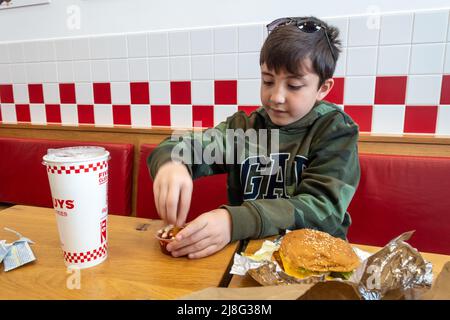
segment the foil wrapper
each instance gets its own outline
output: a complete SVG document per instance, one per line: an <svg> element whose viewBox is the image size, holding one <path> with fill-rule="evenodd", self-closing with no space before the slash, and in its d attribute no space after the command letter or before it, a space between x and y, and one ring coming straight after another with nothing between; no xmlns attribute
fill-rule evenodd
<svg viewBox="0 0 450 320"><path fill-rule="evenodd" d="M354 247L353 249L362 262L348 280L333 279L332 281L341 281L355 288L361 299L369 300L392 299L419 299L422 294L431 287L433 276L431 263L424 260L418 251L405 241L410 239L414 231L404 233L390 241L387 245L374 254L369 253ZM282 237L278 237L275 241L265 241L260 250L251 255L235 254L230 274L243 275L248 274L263 286L297 284L312 284L320 282L326 282L330 279L326 273L319 276L312 276L301 279L290 276L284 272L273 255L279 248Z"/></svg>

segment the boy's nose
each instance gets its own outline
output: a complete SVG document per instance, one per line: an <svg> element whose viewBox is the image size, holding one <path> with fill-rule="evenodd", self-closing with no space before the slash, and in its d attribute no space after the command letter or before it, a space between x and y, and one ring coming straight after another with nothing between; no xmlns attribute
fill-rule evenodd
<svg viewBox="0 0 450 320"><path fill-rule="evenodd" d="M270 96L270 102L274 103L275 104L283 104L285 101L285 96L282 90L278 89L274 89Z"/></svg>

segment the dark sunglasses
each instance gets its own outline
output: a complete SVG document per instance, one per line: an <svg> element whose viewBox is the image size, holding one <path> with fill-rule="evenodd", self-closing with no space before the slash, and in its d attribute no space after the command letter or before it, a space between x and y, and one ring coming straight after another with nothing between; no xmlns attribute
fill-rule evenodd
<svg viewBox="0 0 450 320"><path fill-rule="evenodd" d="M275 20L266 26L269 33L278 27L282 26L291 25L297 26L300 30L306 33L312 33L317 32L323 29L330 51L335 62L336 62L336 57L332 48L331 43L327 34L326 27L309 18L281 18Z"/></svg>

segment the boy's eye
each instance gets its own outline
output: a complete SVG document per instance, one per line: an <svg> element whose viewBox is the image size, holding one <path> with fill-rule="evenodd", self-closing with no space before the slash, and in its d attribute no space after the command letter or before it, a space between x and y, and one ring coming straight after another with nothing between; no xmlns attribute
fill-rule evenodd
<svg viewBox="0 0 450 320"><path fill-rule="evenodd" d="M263 84L267 86L269 86L273 84L273 82L271 81L264 81L263 79Z"/></svg>
<svg viewBox="0 0 450 320"><path fill-rule="evenodd" d="M294 90L299 90L304 86L302 85L288 85L289 89Z"/></svg>

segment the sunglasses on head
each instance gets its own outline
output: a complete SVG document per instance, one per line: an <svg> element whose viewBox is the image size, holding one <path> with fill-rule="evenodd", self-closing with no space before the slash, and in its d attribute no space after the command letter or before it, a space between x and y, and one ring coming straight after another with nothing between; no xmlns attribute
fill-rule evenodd
<svg viewBox="0 0 450 320"><path fill-rule="evenodd" d="M326 27L310 18L281 18L274 21L267 25L267 29L269 33L278 27L283 26L289 25L293 25L297 27L302 31L306 33L312 33L317 32L323 29L330 51L335 62L336 62L336 58L333 50L328 36Z"/></svg>

